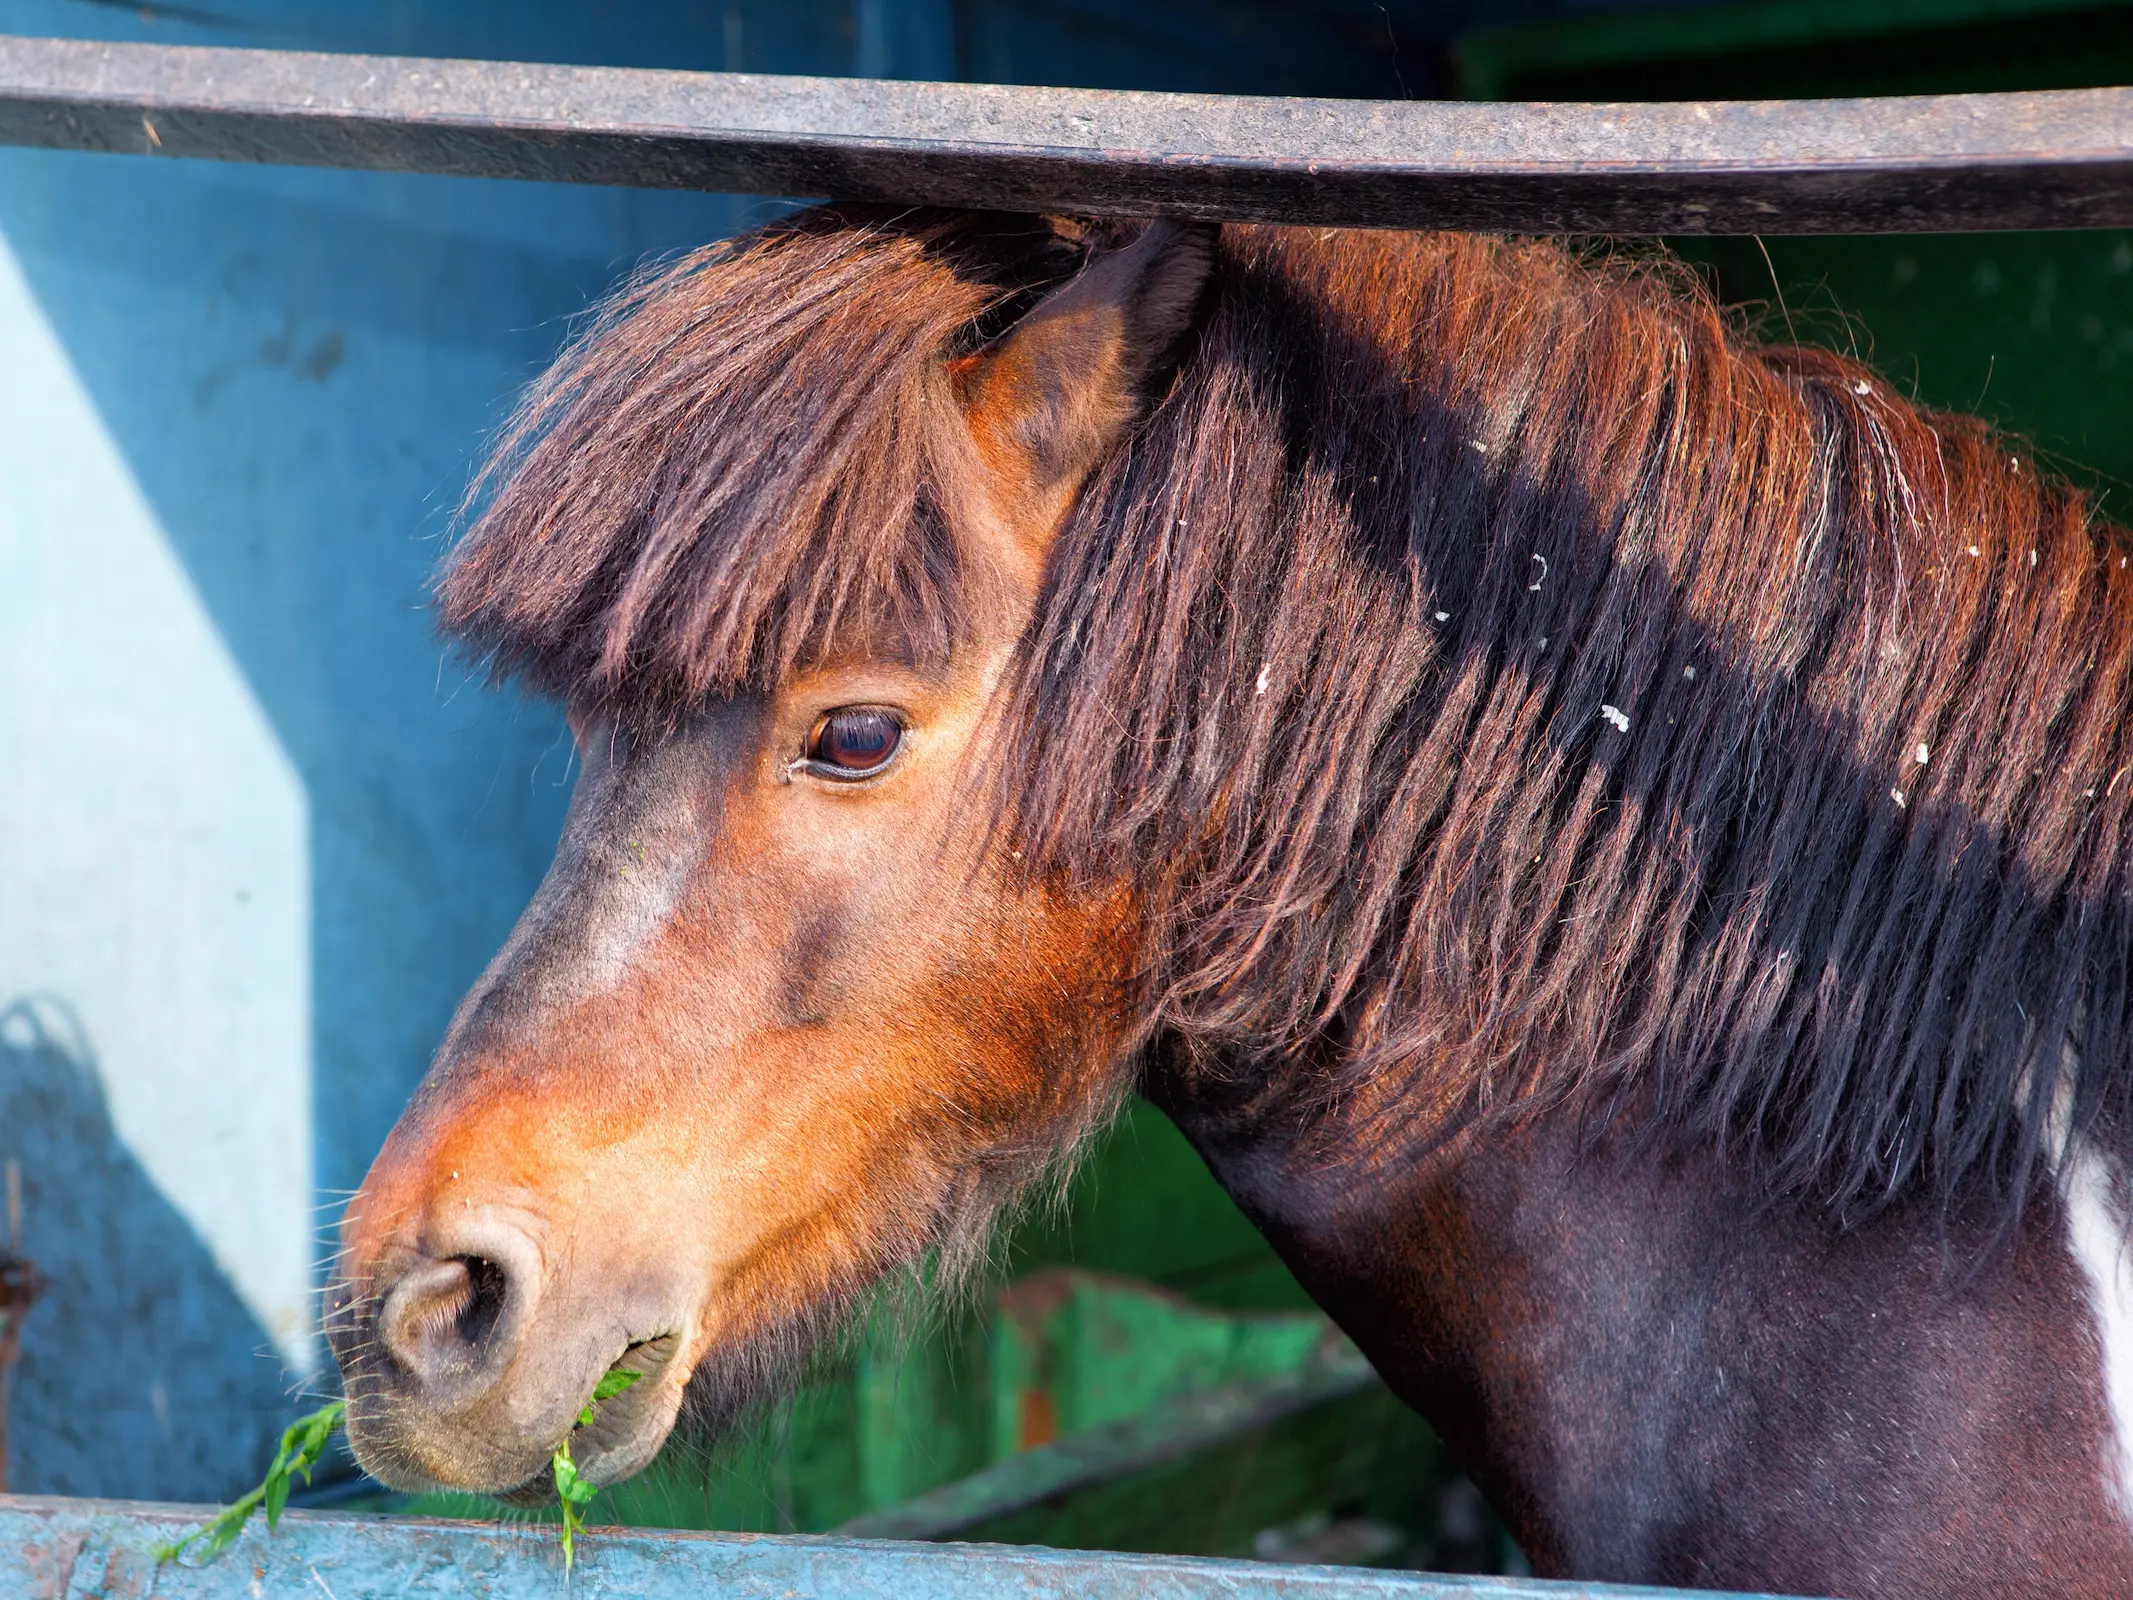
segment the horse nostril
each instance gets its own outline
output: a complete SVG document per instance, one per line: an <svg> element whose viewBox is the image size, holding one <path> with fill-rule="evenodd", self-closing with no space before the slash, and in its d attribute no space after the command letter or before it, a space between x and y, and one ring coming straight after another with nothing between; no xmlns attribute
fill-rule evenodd
<svg viewBox="0 0 2133 1600"><path fill-rule="evenodd" d="M388 1354L409 1374L423 1381L446 1379L482 1366L508 1300L509 1278L503 1266L481 1257L463 1256L424 1263L406 1273L388 1294L380 1313L379 1336Z"/></svg>
<svg viewBox="0 0 2133 1600"><path fill-rule="evenodd" d="M504 1267L491 1260L477 1256L459 1258L467 1270L472 1294L457 1318L460 1337L471 1346L487 1343L501 1318L507 1301L508 1278Z"/></svg>

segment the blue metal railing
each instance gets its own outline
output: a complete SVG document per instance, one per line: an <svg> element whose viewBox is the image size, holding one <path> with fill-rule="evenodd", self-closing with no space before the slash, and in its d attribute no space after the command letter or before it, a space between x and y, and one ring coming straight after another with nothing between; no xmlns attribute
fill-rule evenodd
<svg viewBox="0 0 2133 1600"><path fill-rule="evenodd" d="M532 1524L498 1525L338 1513L290 1513L274 1535L256 1522L222 1557L201 1566L156 1563L149 1550L198 1523L202 1509L111 1501L0 1497L0 1600L494 1600L524 1600L566 1593L579 1600L1003 1600L1475 1600L1658 1600L1681 1591L1521 1579L1460 1576L992 1545L920 1544L842 1538L597 1530L580 1542L575 1570L566 1576L552 1531Z"/></svg>

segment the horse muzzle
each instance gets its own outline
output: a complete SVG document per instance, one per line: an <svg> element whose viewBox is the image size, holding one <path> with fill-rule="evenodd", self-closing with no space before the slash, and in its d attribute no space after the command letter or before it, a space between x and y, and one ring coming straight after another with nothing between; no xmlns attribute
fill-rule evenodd
<svg viewBox="0 0 2133 1600"><path fill-rule="evenodd" d="M535 1505L553 1498L551 1458L566 1439L579 1475L601 1485L629 1476L651 1462L673 1427L687 1375L678 1369L680 1298L653 1285L565 1287L551 1280L534 1231L491 1214L470 1218L419 1247L400 1244L328 1291L327 1333L347 1386L349 1443L370 1476L399 1491L464 1490ZM594 1386L616 1367L640 1374L630 1388L594 1405Z"/></svg>

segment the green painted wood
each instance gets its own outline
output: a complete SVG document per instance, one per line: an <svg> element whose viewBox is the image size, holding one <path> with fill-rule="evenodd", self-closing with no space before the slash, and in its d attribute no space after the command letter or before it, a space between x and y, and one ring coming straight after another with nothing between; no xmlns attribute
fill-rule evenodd
<svg viewBox="0 0 2133 1600"><path fill-rule="evenodd" d="M1043 1540L1096 1548L1178 1553L1243 1551L1263 1529L1294 1520L1302 1512L1367 1495L1399 1424L1398 1405L1354 1352L1343 1349L1297 1371L1186 1393L1106 1423L1075 1430L897 1507L852 1520L839 1531L853 1536L1021 1542Z"/></svg>
<svg viewBox="0 0 2133 1600"><path fill-rule="evenodd" d="M976 1545L943 1546L858 1540L643 1532L595 1533L581 1539L576 1570L566 1581L553 1537L534 1525L494 1526L338 1513L290 1513L276 1535L255 1524L225 1556L206 1566L156 1565L148 1549L192 1524L202 1509L114 1502L0 1497L0 1600L416 1600L519 1600L566 1594L585 1600L997 1600L1373 1600L1661 1600L1680 1591Z"/></svg>
<svg viewBox="0 0 2133 1600"><path fill-rule="evenodd" d="M1783 98L2062 89L2133 82L2133 0L1770 0L1756 4L1727 3L1591 12L1495 29L1478 29L1457 40L1453 52L1457 93L1468 100L1587 99L1638 102L1688 97Z"/></svg>
<svg viewBox="0 0 2133 1600"><path fill-rule="evenodd" d="M1322 1312L1238 1314L1210 1310L1137 1280L1082 1269L1054 1268L1023 1278L998 1295L991 1324L992 1454L1000 1457L1075 1431L1119 1421L1188 1395L1252 1380L1286 1378L1312 1368L1331 1347L1350 1353Z"/></svg>
<svg viewBox="0 0 2133 1600"><path fill-rule="evenodd" d="M1019 1283L1005 1293L991 1331L993 1459L979 1470L851 1520L837 1531L855 1536L1036 1543L1161 1553L1240 1554L1297 1542L1366 1563L1496 1568L1506 1546L1473 1495L1469 1531L1458 1533L1440 1497L1457 1476L1430 1430L1387 1391L1353 1347L1318 1314L1223 1315L1133 1282L1085 1272L1051 1271Z"/></svg>

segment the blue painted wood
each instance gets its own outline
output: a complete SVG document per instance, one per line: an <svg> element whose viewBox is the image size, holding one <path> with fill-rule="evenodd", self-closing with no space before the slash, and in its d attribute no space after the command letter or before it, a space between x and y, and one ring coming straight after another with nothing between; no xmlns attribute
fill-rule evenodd
<svg viewBox="0 0 2133 1600"><path fill-rule="evenodd" d="M738 1597L787 1600L1200 1600L1664 1600L1676 1590L980 1545L927 1545L839 1538L596 1531L581 1541L576 1571L566 1579L551 1531L542 1528L328 1513L290 1513L274 1536L256 1523L230 1552L206 1566L156 1565L147 1550L199 1521L201 1509L120 1502L0 1497L0 1600L279 1600L368 1600L382 1596L470 1600L511 1600L566 1592L585 1600Z"/></svg>
<svg viewBox="0 0 2133 1600"><path fill-rule="evenodd" d="M469 460L517 388L547 364L572 317L642 258L699 244L775 210L729 197L104 160L62 153L0 150L0 430L0 812L0 1167L18 1165L27 1253L54 1282L27 1320L11 1401L11 1474L18 1489L170 1499L233 1496L254 1481L299 1400L275 1348L310 1320L315 1225L361 1178L463 993L508 931L551 858L568 790L569 742L553 709L478 689L440 645L422 597ZM844 0L728 0L722 6L467 0L370 7L333 0L241 0L153 15L62 0L0 0L0 30L515 53L818 72L851 70ZM116 546L127 605L79 577ZM176 639L157 598L181 601L192 625ZM248 760L228 758L240 710ZM32 656L33 623L62 647ZM71 816L79 853L52 838ZM154 747L134 732L189 734Z"/></svg>

